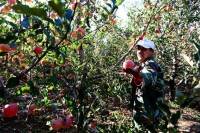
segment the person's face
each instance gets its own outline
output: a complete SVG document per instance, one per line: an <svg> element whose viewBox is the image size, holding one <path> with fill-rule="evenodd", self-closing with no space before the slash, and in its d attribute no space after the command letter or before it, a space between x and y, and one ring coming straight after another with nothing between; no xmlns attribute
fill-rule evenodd
<svg viewBox="0 0 200 133"><path fill-rule="evenodd" d="M154 55L154 50L147 48L147 49L143 47L138 45L137 48L137 57L139 61L143 63L150 57Z"/></svg>

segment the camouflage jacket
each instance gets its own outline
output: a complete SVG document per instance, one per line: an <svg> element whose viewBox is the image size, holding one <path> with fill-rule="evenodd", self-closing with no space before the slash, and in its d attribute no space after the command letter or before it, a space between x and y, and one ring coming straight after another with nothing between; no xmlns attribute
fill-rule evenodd
<svg viewBox="0 0 200 133"><path fill-rule="evenodd" d="M137 84L137 79L133 78L134 82L131 83L135 83L140 89L143 94L147 93L150 94L155 95L155 97L160 97L158 96L159 94L161 98L163 94L164 84L163 78L164 74L162 69L159 64L155 61L153 57L150 57L142 66L140 73L142 77L141 82L139 81L140 84Z"/></svg>

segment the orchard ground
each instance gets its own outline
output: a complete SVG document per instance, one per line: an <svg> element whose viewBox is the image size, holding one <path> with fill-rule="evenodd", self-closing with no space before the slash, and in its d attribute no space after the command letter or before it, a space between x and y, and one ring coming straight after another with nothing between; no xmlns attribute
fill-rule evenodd
<svg viewBox="0 0 200 133"><path fill-rule="evenodd" d="M47 121L51 121L52 120L52 116L47 113L43 112L38 113L40 114L33 115L29 115L27 110L22 110L24 111L19 111L17 115L13 118L7 118L3 117L2 112L0 115L0 131L3 132L12 133L21 132L19 133L26 132L47 132L51 133L55 131L51 130L50 131L50 127L47 123ZM190 132L191 133L195 133L200 132L200 112L198 111L199 105L198 107L192 108L187 108L184 110L180 120L179 119L178 125L179 129L178 130L182 133L186 133ZM132 113L131 109L124 104L119 104L114 101L110 105L108 109L109 113L109 115L107 121L102 121L98 116L95 120L96 125L100 124L105 126L107 125L111 125L116 124L114 123L116 122L112 121L114 117L114 113L124 114L124 115L128 120L129 123L131 120ZM76 132L76 126L74 125L67 129L58 130L60 131L58 132ZM172 112L177 110L180 108L176 107L171 107L170 109Z"/></svg>

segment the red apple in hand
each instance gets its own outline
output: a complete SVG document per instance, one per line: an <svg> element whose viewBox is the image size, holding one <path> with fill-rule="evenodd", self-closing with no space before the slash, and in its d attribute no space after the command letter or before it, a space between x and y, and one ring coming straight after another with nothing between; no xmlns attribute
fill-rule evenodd
<svg viewBox="0 0 200 133"><path fill-rule="evenodd" d="M18 111L18 105L15 103L9 103L11 104L7 104L3 107L2 112L4 116L8 118L12 118L12 117L16 116L16 115Z"/></svg>
<svg viewBox="0 0 200 133"><path fill-rule="evenodd" d="M134 62L131 60L126 60L123 64L123 69L132 68L136 67L135 66Z"/></svg>

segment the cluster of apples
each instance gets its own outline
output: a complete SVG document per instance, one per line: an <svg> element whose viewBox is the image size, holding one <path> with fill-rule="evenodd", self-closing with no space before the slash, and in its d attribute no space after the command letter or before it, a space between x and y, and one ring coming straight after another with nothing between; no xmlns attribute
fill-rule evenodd
<svg viewBox="0 0 200 133"><path fill-rule="evenodd" d="M0 44L0 50L4 52L9 52L11 49L10 45L6 44Z"/></svg>
<svg viewBox="0 0 200 133"><path fill-rule="evenodd" d="M4 105L2 109L3 116L7 118L12 118L16 116L19 110L19 107L17 103L11 103ZM28 106L28 111L29 113L34 115L35 114L35 110L38 108L40 108L34 104L30 104L32 105Z"/></svg>
<svg viewBox="0 0 200 133"><path fill-rule="evenodd" d="M1 10L2 13L5 14L10 12L11 9L11 5L12 6L16 4L16 0L8 0L8 5L4 6Z"/></svg>
<svg viewBox="0 0 200 133"><path fill-rule="evenodd" d="M69 114L65 117L67 118L64 120L61 118L57 118L52 120L51 123L51 127L52 127L54 131L59 131L61 129L65 129L70 127L71 125L72 127L73 119L72 121L72 116L73 115Z"/></svg>
<svg viewBox="0 0 200 133"><path fill-rule="evenodd" d="M85 36L86 34L86 32L83 28L79 27L78 27L75 32L72 32L71 35L72 39L73 38L77 37L78 34L82 36Z"/></svg>

